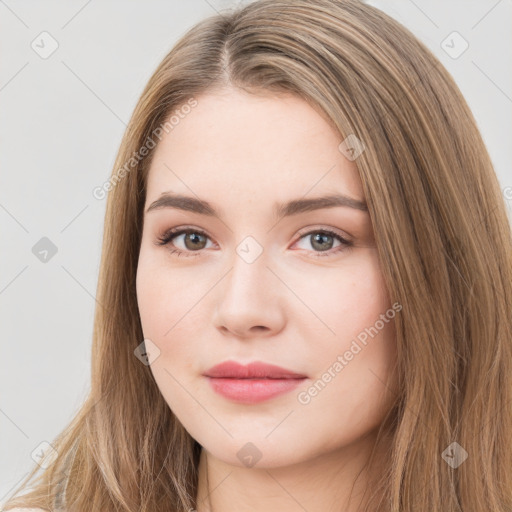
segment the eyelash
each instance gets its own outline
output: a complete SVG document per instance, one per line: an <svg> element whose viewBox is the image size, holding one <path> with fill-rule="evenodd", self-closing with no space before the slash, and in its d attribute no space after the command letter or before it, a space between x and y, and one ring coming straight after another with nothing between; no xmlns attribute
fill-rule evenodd
<svg viewBox="0 0 512 512"><path fill-rule="evenodd" d="M326 251L312 251L316 253L315 257L322 257L331 256L340 252L351 249L353 247L353 243L340 236L338 233L329 229L317 229L301 234L299 240L309 235L317 233L327 234L332 236L340 241L341 245L334 249ZM158 237L155 245L162 246L168 245L172 239L182 234L186 234L195 233L210 238L205 232L199 229L191 228L171 228ZM187 257L199 256L203 250L193 251L185 251L175 248L169 250L171 254L176 254L178 257L184 255Z"/></svg>

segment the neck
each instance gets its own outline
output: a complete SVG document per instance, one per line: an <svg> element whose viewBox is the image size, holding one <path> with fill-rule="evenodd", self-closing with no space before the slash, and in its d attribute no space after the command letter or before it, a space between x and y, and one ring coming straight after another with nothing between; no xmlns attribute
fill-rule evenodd
<svg viewBox="0 0 512 512"><path fill-rule="evenodd" d="M289 466L248 468L230 465L215 457L203 448L200 457L198 487L196 503L197 512L226 512L246 510L257 511L280 510L280 512L342 510L346 512L359 512L363 504L363 500L373 489L367 489L371 478L380 473L383 467L383 454L375 453L370 467L368 463L375 441L375 431L368 436L338 450L325 453Z"/></svg>

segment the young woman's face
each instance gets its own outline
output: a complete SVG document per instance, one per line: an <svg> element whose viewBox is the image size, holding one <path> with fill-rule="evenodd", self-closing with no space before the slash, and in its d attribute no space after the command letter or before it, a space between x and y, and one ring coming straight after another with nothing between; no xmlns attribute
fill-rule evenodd
<svg viewBox="0 0 512 512"><path fill-rule="evenodd" d="M238 466L275 467L302 461L346 447L376 430L395 397L392 383L386 381L396 360L393 319L401 307L390 303L381 272L371 224L355 162L339 149L342 139L310 104L295 96L263 97L229 90L196 98L198 102L158 143L149 173L137 281L138 304L152 372L165 401L190 434L214 457ZM234 372L232 368L214 379L211 368L227 361L245 365L255 362L278 366L290 373L272 372L263 367L255 374ZM324 196L343 196L351 200L344 202L313 201ZM167 236L167 245L157 245L170 229L189 231Z"/></svg>

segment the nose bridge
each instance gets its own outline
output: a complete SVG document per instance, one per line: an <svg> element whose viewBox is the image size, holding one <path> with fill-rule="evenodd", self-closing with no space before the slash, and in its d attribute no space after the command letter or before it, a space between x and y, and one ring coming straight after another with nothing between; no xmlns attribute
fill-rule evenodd
<svg viewBox="0 0 512 512"><path fill-rule="evenodd" d="M269 262L267 253L259 243L246 237L235 249L231 262L231 269L224 281L215 309L215 324L219 327L241 336L248 335L252 327L258 327L257 333L263 327L273 332L280 329L283 319L277 296L274 291L274 285L271 281L277 279L267 267Z"/></svg>
<svg viewBox="0 0 512 512"><path fill-rule="evenodd" d="M235 249L232 260L232 271L229 273L226 294L233 295L235 300L261 300L261 294L265 294L265 289L269 289L265 285L271 274L267 267L268 261L268 255L261 244L253 236L247 236L238 245Z"/></svg>

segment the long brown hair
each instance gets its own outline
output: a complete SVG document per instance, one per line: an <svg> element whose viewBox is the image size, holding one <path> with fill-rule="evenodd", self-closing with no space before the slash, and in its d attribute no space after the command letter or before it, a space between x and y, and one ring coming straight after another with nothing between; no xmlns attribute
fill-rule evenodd
<svg viewBox="0 0 512 512"><path fill-rule="evenodd" d="M367 510L391 511L506 512L512 511L512 238L504 198L487 151L473 117L455 82L436 57L405 28L378 9L354 0L259 0L238 10L206 18L186 33L158 66L142 94L124 135L109 183L103 243L95 316L90 394L76 416L52 444L59 453L51 465L40 474L30 493L9 501L8 506L25 506L72 511L185 511L196 506L198 456L201 446L188 434L163 399L148 368L133 354L143 339L137 305L135 281L142 228L145 185L156 134L172 129L172 115L178 121L204 93L228 85L256 93L295 93L315 107L339 130L341 140L355 135L366 148L356 160L373 225L383 273L391 299L404 307L396 318L399 388L395 406L382 425L377 442L388 440L389 466L375 486ZM37 473L37 465L20 488Z"/></svg>

